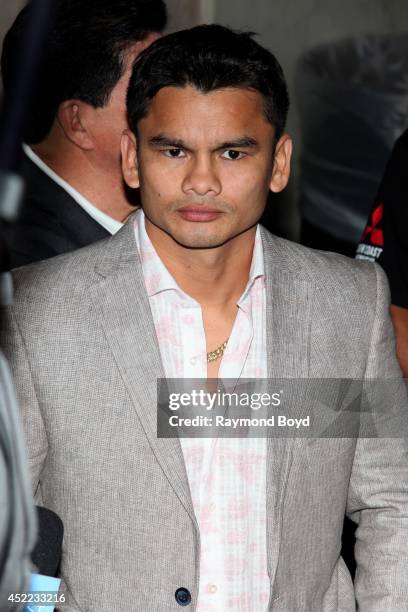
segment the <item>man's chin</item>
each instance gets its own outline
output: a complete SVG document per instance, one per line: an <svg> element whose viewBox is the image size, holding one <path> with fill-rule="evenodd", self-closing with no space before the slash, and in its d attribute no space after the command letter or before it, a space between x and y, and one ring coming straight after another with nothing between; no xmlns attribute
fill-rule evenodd
<svg viewBox="0 0 408 612"><path fill-rule="evenodd" d="M198 238L172 235L173 240L179 245L187 249L196 250L214 249L222 246L231 240L231 238L216 238L202 237Z"/></svg>
<svg viewBox="0 0 408 612"><path fill-rule="evenodd" d="M186 249L195 250L208 250L215 249L227 244L253 228L256 224L256 222L241 230L229 228L215 227L215 223L210 229L210 224L204 224L200 227L194 227L194 224L188 224L190 227L183 227L184 223L181 221L177 224L164 224L155 222L146 217L156 232L158 230L180 246Z"/></svg>
<svg viewBox="0 0 408 612"><path fill-rule="evenodd" d="M221 246L233 238L225 232L215 231L208 231L207 227L201 229L192 227L184 228L182 226L182 221L178 224L170 224L166 226L153 223L155 228L166 234L170 239L183 248L195 250L204 249L213 249Z"/></svg>
<svg viewBox="0 0 408 612"><path fill-rule="evenodd" d="M185 231L180 231L180 228L175 229L169 234L176 243L185 248L198 250L211 249L215 249L223 246L241 237L248 232L252 232L257 223L255 223L240 230L237 227L234 231L231 227L229 231L195 232L191 230L187 232Z"/></svg>

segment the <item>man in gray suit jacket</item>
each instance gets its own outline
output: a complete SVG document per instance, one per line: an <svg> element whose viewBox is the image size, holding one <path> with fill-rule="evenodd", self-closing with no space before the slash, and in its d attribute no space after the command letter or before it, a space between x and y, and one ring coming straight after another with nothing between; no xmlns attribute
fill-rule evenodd
<svg viewBox="0 0 408 612"><path fill-rule="evenodd" d="M287 185L292 143L284 128L289 101L282 71L274 56L249 37L217 26L202 26L157 40L136 62L128 93L129 130L122 137L123 175L130 188L140 187L143 208L117 235L73 253L15 271L16 304L4 314L2 340L13 369L22 409L36 497L63 518L65 530L61 575L67 600L64 610L100 611L125 610L164 612L186 609L213 611L353 612L404 612L408 605L408 465L406 440L395 438L261 438L206 439L160 438L157 434L157 378L241 378L399 378L384 275L377 266L315 251L275 238L258 225L269 191L279 192ZM340 554L342 524L345 512L358 524L356 550L357 572L354 586Z"/></svg>

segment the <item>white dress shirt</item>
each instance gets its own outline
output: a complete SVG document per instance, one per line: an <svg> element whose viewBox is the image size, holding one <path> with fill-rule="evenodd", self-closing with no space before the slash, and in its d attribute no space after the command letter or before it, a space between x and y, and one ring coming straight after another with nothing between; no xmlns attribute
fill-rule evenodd
<svg viewBox="0 0 408 612"><path fill-rule="evenodd" d="M113 235L123 226L123 223L114 219L93 205L81 194L66 181L63 179L56 173L27 145L23 143L23 148L24 152L31 161L52 180L69 194L89 215L107 231Z"/></svg>
<svg viewBox="0 0 408 612"><path fill-rule="evenodd" d="M262 438L180 438L195 512L200 531L201 549L199 594L197 612L265 612L269 600L270 582L267 570L266 535L266 440ZM140 209L135 216L135 236L165 372L167 378L207 378L206 343L200 304L180 289L157 254L145 230L144 215ZM267 378L265 315L265 279L262 241L258 227L248 284L238 303L237 316L219 370L219 378Z"/></svg>

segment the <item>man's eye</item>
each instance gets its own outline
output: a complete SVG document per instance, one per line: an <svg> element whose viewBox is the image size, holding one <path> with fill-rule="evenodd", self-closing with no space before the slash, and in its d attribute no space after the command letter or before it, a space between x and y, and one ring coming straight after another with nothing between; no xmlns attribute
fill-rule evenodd
<svg viewBox="0 0 408 612"><path fill-rule="evenodd" d="M241 159L245 156L245 153L235 150L226 150L222 155L223 158L228 160L233 161Z"/></svg>
<svg viewBox="0 0 408 612"><path fill-rule="evenodd" d="M166 156L168 157L178 159L176 158L181 158L185 157L185 155L184 151L180 148L174 148L170 149L167 149L163 151Z"/></svg>

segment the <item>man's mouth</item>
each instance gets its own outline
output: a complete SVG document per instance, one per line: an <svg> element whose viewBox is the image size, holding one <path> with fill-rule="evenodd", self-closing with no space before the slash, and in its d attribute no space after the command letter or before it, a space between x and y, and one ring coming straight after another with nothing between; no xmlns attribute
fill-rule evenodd
<svg viewBox="0 0 408 612"><path fill-rule="evenodd" d="M223 213L223 212L215 208L202 205L189 205L178 208L177 212L183 220L194 222L209 222L218 219Z"/></svg>

